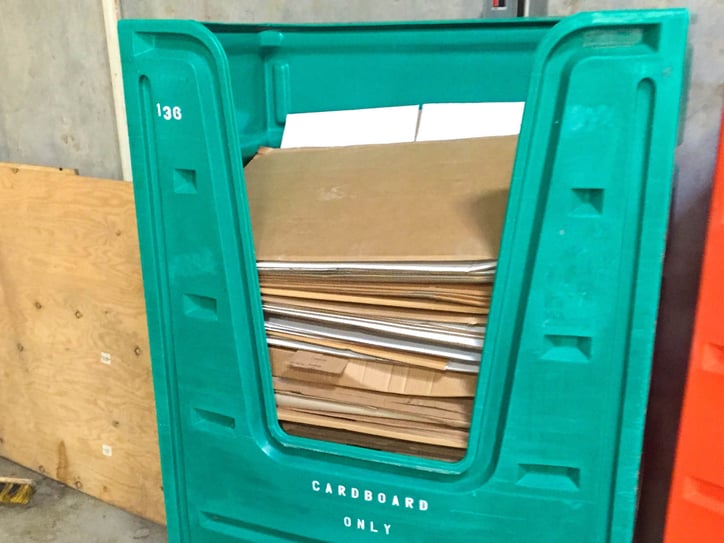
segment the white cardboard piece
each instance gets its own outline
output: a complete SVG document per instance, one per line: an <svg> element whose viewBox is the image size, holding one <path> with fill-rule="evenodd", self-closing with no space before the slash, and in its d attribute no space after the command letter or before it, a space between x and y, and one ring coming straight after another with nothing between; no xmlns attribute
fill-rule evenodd
<svg viewBox="0 0 724 543"><path fill-rule="evenodd" d="M292 114L287 115L281 144L281 148L320 147L337 147L358 145L414 142L419 114L419 105L406 106Z"/></svg>
<svg viewBox="0 0 724 543"><path fill-rule="evenodd" d="M521 102L493 102L489 103L454 103L426 104L422 107L416 141L433 141L517 135L520 131L525 103Z"/></svg>

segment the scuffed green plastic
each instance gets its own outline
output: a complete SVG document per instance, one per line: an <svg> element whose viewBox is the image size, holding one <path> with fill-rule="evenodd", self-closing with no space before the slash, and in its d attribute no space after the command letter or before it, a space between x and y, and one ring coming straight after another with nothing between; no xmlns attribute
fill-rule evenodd
<svg viewBox="0 0 724 543"><path fill-rule="evenodd" d="M627 542L631 539L637 492L637 482L685 63L688 15L682 10L583 13L563 20L474 21L367 25L221 25L184 21L123 20L119 26L170 540L189 543L354 542L559 543ZM455 101L520 101L527 102L514 172L467 457L452 464L287 436L276 419L242 164L262 145L278 145L286 113ZM162 108L178 108L178 119Z"/></svg>

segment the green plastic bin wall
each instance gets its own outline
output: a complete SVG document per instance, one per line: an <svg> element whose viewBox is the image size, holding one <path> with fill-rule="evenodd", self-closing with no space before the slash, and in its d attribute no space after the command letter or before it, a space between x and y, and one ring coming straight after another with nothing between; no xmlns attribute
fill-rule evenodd
<svg viewBox="0 0 724 543"><path fill-rule="evenodd" d="M119 24L170 540L195 543L400 541L409 542L622 542L631 540L640 454L685 63L688 16L684 10L584 13L567 19L312 26L203 24L191 21L124 20ZM261 145L278 145L286 113L441 102L527 100L514 173L467 457L454 464L287 436L276 418L242 163Z"/></svg>

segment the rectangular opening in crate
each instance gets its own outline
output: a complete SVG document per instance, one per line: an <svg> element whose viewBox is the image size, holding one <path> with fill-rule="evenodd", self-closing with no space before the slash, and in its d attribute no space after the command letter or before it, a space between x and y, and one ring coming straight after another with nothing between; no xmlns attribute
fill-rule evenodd
<svg viewBox="0 0 724 543"><path fill-rule="evenodd" d="M433 114L425 124L425 107L414 113L411 141L375 144L375 137L387 142L387 134L373 127L339 140L364 144L331 146L329 135L313 134L307 139L284 135L283 141L296 141L297 148L263 149L245 168L278 420L285 431L293 435L372 449L447 461L462 460L467 449L485 335L523 104L477 104L473 107L457 104L429 109ZM484 126L455 130L448 121L465 111L493 113L498 107L509 118L494 130ZM315 117L296 120L313 133ZM468 138L497 131L510 135ZM306 147L307 142L325 142Z"/></svg>

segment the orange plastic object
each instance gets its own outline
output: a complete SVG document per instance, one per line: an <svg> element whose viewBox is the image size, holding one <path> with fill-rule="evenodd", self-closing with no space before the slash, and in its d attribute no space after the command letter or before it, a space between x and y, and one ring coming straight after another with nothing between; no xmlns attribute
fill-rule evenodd
<svg viewBox="0 0 724 543"><path fill-rule="evenodd" d="M717 168L715 173L712 203L709 222L690 363L679 434L679 440L666 526L665 543L724 543L724 119L723 115Z"/></svg>

